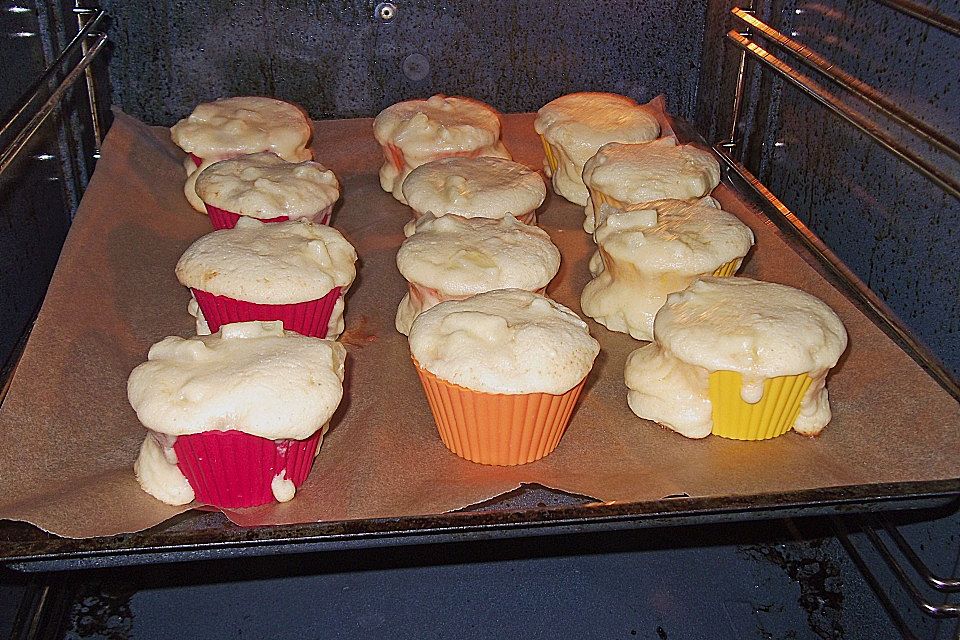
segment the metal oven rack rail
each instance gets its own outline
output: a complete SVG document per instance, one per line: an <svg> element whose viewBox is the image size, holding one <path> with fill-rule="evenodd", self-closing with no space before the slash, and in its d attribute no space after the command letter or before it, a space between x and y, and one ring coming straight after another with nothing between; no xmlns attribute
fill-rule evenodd
<svg viewBox="0 0 960 640"><path fill-rule="evenodd" d="M799 42L758 19L752 0L747 8L733 8L730 13L742 26L742 30L732 29L726 34L727 40L740 49L738 72L728 139L713 147L731 171L735 172L764 200L795 228L807 247L839 276L856 287L858 297L916 359L927 366L931 374L957 398L957 382L941 367L933 365L925 349L894 316L880 299L868 288L784 205L757 180L734 156L739 146L737 138L748 60L756 61L763 70L770 70L870 138L901 161L923 175L949 195L960 200L960 180L922 157L885 132L878 123L848 106L827 88L772 53L753 38L760 38L784 51L802 64L833 82L855 98L899 125L909 134L960 162L960 144L919 119L878 90L845 71ZM897 528L880 514L857 518L857 529L863 532L873 549L885 562L917 608L933 618L960 618L960 604L934 604L925 597L923 588L942 595L960 592L960 578L938 576L927 567ZM848 529L840 519L831 517L837 537L861 573L880 598L905 636L912 636L874 572L850 539ZM930 26L960 38L960 21L908 0L874 0ZM900 559L882 539L882 531L900 553Z"/></svg>

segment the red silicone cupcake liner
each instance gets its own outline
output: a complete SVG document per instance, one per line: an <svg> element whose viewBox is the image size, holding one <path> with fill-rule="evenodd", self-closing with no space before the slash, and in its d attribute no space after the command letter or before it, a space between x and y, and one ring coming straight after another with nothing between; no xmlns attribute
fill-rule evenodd
<svg viewBox="0 0 960 640"><path fill-rule="evenodd" d="M276 501L272 489L273 478L281 474L298 488L304 483L311 469L320 442L321 430L304 440L272 440L238 431L210 431L176 437L174 445L179 467L193 489L197 501L221 508L238 508L256 506Z"/></svg>
<svg viewBox="0 0 960 640"><path fill-rule="evenodd" d="M313 220L314 224L329 225L332 215L333 206L332 204L319 212L314 216Z"/></svg>
<svg viewBox="0 0 960 640"><path fill-rule="evenodd" d="M205 203L209 218L214 229L231 229L235 227L241 215ZM279 216L274 218L264 219L258 219L265 223L280 222L289 220L288 216Z"/></svg>
<svg viewBox="0 0 960 640"><path fill-rule="evenodd" d="M241 215L204 203L212 225L215 229L225 229L234 228ZM311 220L317 224L328 225L330 220L332 209L332 204L316 214ZM257 219L261 222L266 223L282 222L290 219L286 216L279 216L273 218Z"/></svg>
<svg viewBox="0 0 960 640"><path fill-rule="evenodd" d="M191 153L190 156L193 162L198 169L201 166L203 162L202 158L199 157L194 154Z"/></svg>
<svg viewBox="0 0 960 640"><path fill-rule="evenodd" d="M222 325L239 322L254 321L282 321L285 329L307 336L325 338L332 313L341 294L340 287L334 287L329 293L319 299L291 304L258 304L235 299L225 296L219 296L197 289L191 289L199 307L208 323L211 333L216 333Z"/></svg>

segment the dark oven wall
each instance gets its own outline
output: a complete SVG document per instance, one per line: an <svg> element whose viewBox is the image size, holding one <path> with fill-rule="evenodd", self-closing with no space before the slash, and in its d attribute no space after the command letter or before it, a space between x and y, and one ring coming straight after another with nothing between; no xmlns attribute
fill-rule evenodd
<svg viewBox="0 0 960 640"><path fill-rule="evenodd" d="M478 98L505 112L532 111L565 92L594 89L618 92L645 101L661 93L667 97L670 110L690 118L696 102L705 8L700 0L577 2L526 0L502 2L396 0L392 17L387 3L298 1L286 2L131 2L108 0L102 3L113 17L110 34L115 46L111 66L114 105L150 123L168 125L188 114L197 103L228 95L272 94L302 104L314 118L370 117L395 101L439 92Z"/></svg>
<svg viewBox="0 0 960 640"><path fill-rule="evenodd" d="M735 137L734 154L851 268L957 376L960 372L960 202L886 149L766 67L748 61L743 110ZM892 102L956 142L960 136L960 38L887 6L879 0L756 1L754 5L761 20L886 96ZM731 19L725 3L714 2L706 38L705 78L701 83L698 123L717 142L730 136L732 81L741 51L724 36L729 29L745 32L745 24ZM939 150L903 133L903 128L882 115L754 30L749 37L839 98L840 102L874 121L878 128L949 176L960 179L960 164ZM956 21L960 16L957 0L925 0L922 4Z"/></svg>
<svg viewBox="0 0 960 640"><path fill-rule="evenodd" d="M94 150L86 92L81 81L68 90L58 105L0 176L0 317L0 384L26 328L40 305L83 190L93 166ZM78 30L78 18L63 1L24 0L0 5L0 92L0 111L5 121L19 111L20 101ZM48 96L53 85L61 81L81 55L79 50L66 57L47 88L38 87L38 97L0 137L0 145L6 149Z"/></svg>

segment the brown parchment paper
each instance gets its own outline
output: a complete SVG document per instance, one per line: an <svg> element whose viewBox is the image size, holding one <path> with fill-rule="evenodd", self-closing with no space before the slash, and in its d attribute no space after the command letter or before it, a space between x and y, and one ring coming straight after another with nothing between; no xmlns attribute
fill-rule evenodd
<svg viewBox="0 0 960 640"><path fill-rule="evenodd" d="M487 467L463 461L443 448L411 364L405 338L394 330L394 313L406 287L393 262L411 212L380 189L376 173L381 160L369 119L316 122L313 146L317 158L341 177L344 195L332 222L357 247L361 260L360 276L347 297L345 342L350 344L346 395L310 477L292 502L228 513L235 522L252 525L433 514L464 507L532 482L605 501L640 502L685 493L691 496L750 495L821 487L960 478L960 410L957 403L785 243L773 226L722 186L714 195L753 229L758 240L741 273L798 287L821 297L839 313L850 333L850 348L827 382L835 418L818 439L791 433L767 442L741 443L714 437L693 441L634 416L628 409L622 372L627 354L643 344L590 322L603 348L570 426L557 450L542 461L516 468ZM185 510L161 504L139 489L131 468L145 432L126 401L125 383L131 369L145 359L149 345L168 335L192 335L193 324L185 309L190 295L176 282L173 267L186 246L210 229L206 217L193 212L182 195L182 155L169 140L168 129L148 127L118 112L94 175L68 237L42 309L0 414L0 518L23 520L65 537L88 537L143 530ZM593 242L581 229L582 209L550 194L539 219L563 254L563 264L548 293L577 312ZM505 116L505 143L518 160L539 168L543 154L529 114Z"/></svg>

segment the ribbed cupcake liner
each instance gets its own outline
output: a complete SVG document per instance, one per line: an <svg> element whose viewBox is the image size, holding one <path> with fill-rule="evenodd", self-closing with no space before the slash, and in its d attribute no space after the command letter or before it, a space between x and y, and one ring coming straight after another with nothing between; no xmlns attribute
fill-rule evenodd
<svg viewBox="0 0 960 640"><path fill-rule="evenodd" d="M537 210L535 209L515 217L520 222L530 225L537 226ZM413 221L415 222L422 218L425 214L420 212L414 211Z"/></svg>
<svg viewBox="0 0 960 640"><path fill-rule="evenodd" d="M199 307L212 333L216 333L221 325L249 321L282 321L285 329L307 336L322 338L326 338L332 313L341 294L340 287L334 287L329 293L319 299L291 304L259 304L216 295L199 289L191 289Z"/></svg>
<svg viewBox="0 0 960 640"><path fill-rule="evenodd" d="M628 210L628 206L620 200L615 199L596 189L592 188L588 188L588 190L592 204L593 214L593 226L594 230L599 227L605 222L605 218L601 218L601 208L604 203L611 207L624 211ZM584 229L589 229L589 223L592 221L587 220L585 223Z"/></svg>
<svg viewBox="0 0 960 640"><path fill-rule="evenodd" d="M517 220L523 223L530 225L537 225L537 214L536 210L533 210L516 217Z"/></svg>
<svg viewBox="0 0 960 640"><path fill-rule="evenodd" d="M536 461L554 451L566 429L586 378L570 390L560 395L537 393L511 395L484 393L467 389L441 379L423 368L413 360L426 395L442 441L447 448L458 456L480 464L510 466Z"/></svg>
<svg viewBox="0 0 960 640"><path fill-rule="evenodd" d="M239 508L257 506L275 501L271 483L279 474L299 488L306 479L312 467L320 441L322 430L303 440L272 440L238 431L210 431L176 437L174 447L179 467L193 489L197 501L220 508Z"/></svg>
<svg viewBox="0 0 960 640"><path fill-rule="evenodd" d="M391 144L387 144L384 148L384 155L387 162L393 165L402 176L406 168L405 158L402 150L398 146Z"/></svg>
<svg viewBox="0 0 960 640"><path fill-rule="evenodd" d="M801 401L813 380L806 374L773 377L763 383L763 394L759 402L747 403L741 398L742 378L740 372L726 371L716 371L709 375L709 392L712 408L713 434L726 438L740 440L763 440L780 436L792 428L799 413Z"/></svg>
<svg viewBox="0 0 960 640"><path fill-rule="evenodd" d="M623 202L613 198L606 194L596 189L590 188L589 192L594 204L594 209L597 210L603 204L622 210L627 210L628 206Z"/></svg>
<svg viewBox="0 0 960 640"><path fill-rule="evenodd" d="M730 277L734 275L739 268L742 262L742 258L736 258L726 263L725 263L712 272L711 276L720 277Z"/></svg>
<svg viewBox="0 0 960 640"><path fill-rule="evenodd" d="M210 221L214 229L231 229L235 227L241 216L240 214L228 211L205 203ZM265 223L280 222L289 220L288 216L280 216L272 218L258 220Z"/></svg>
<svg viewBox="0 0 960 640"><path fill-rule="evenodd" d="M551 175L557 171L558 167L558 153L553 148L543 135L540 135L545 154L551 173Z"/></svg>

